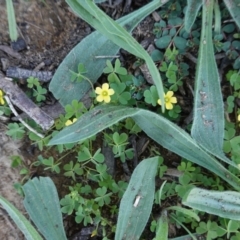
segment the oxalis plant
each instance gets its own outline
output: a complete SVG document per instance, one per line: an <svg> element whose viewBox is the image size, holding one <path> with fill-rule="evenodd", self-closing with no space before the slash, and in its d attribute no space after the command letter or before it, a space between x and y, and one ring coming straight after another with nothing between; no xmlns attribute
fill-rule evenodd
<svg viewBox="0 0 240 240"><path fill-rule="evenodd" d="M220 26L219 9L215 0L188 0L185 19L185 29L189 32L202 6L202 24L200 46L195 80L194 107L194 117L190 135L169 120L153 112L143 109L112 105L104 105L98 106L85 114L72 125L68 126L52 138L48 145L71 143L82 141L94 135L126 118L131 117L148 136L165 148L198 165L209 170L227 182L235 191L214 191L193 187L182 197L182 204L191 208L221 217L233 220L240 220L240 180L224 166L229 165L239 171L239 166L226 157L222 151L224 130L224 109L217 66L215 60L212 39L213 13L215 13L215 26ZM155 177L158 165L158 156L141 161L133 173L127 189L121 201L120 206L115 237L116 240L125 239L139 239L146 225L152 209L155 190ZM126 18L121 19L116 23L108 17L90 0L66 0L71 8L82 18L98 30L91 37L101 33L107 37L100 40L104 51L98 54L106 55L106 48L116 53L120 47L145 60L155 82L160 99L164 102L164 97L160 75L154 64L147 54L127 31L131 32L136 23L126 21ZM58 208L53 209L50 201L57 205L58 199L55 187L49 178L42 178L28 181L23 188L25 195L24 204L33 221L46 239L66 239L62 224L61 216ZM61 88L54 88L56 81L54 77L49 88L63 105L72 100L72 93L84 95L91 86L85 81L70 84L61 78L59 80L65 91L63 97ZM78 64L82 62L87 69L95 69L89 75L101 68L101 63L98 68L88 68L92 65L89 56L85 56L81 61L75 60L79 57L77 49L73 49L59 68L55 75L65 72L69 75L70 71L76 72ZM19 227L36 238L27 239L41 239L33 227L4 199L0 197L0 202L9 213L16 221ZM168 208L162 210L158 223L158 228L156 239L168 239ZM236 23L240 28L240 8L237 0L224 0L225 4ZM169 1L157 1L154 0L147 6L153 10ZM51 223L44 221L44 212L51 216L58 213ZM98 72L92 76L87 76L93 83L97 81ZM41 199L42 203L39 207L37 199ZM192 215L193 218L198 219L198 217ZM78 89L83 89L79 94ZM36 193L37 198L33 198ZM164 112L164 103L162 109Z"/></svg>

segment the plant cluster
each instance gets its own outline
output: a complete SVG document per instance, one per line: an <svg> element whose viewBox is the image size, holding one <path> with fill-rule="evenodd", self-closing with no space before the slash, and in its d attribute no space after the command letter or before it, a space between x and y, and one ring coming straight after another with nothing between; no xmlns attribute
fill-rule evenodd
<svg viewBox="0 0 240 240"><path fill-rule="evenodd" d="M70 80L77 87L81 85L86 89L92 87L92 105L87 109L82 102L72 98L69 93L68 103L65 107L65 115L61 115L46 137L42 139L32 133L27 133L32 141L36 142L41 150L46 149L50 144L62 157L56 159L52 156L39 156L37 161L28 168L17 156L13 157L13 167L21 166L21 173L28 178L33 167L42 166L44 170L65 175L71 182L68 187L68 193L59 200L54 198L61 206L61 212L68 215L74 214L76 223L95 226L92 236L100 234L104 240L112 239L114 233L116 240L133 237L139 239L145 228L148 235L151 230L154 239L169 239L168 225L183 229L193 240L200 235L207 239L228 239L235 240L240 238L239 192L240 140L238 135L239 129L240 111L236 103L239 98L240 81L239 74L239 43L235 24L227 22L220 28L221 16L225 19L232 15L239 27L240 23L236 16L240 11L236 1L232 1L234 8L225 1L225 5L212 0L206 2L188 1L187 9L185 1L151 1L155 6L166 3L159 12L161 22L155 23L153 31L156 37L155 48L150 57L142 47L132 39L125 29L107 17L89 0L78 2L67 0L68 4L84 19L115 43L144 60L150 71L155 85L150 85L141 74L134 76L128 72L118 59L112 62L107 59L102 70L107 80L94 89L88 62L74 63L72 68L67 70ZM191 67L195 60L185 61L187 51L195 54L199 47L195 80L194 107L194 119L189 127L191 135L181 129L175 124L180 120L182 111L178 95L192 74ZM182 156L174 175L167 164L168 158L163 155L160 147L150 146L143 159L136 168L132 160L137 153L130 143L130 135L140 136L144 132L163 147ZM122 168L127 165L131 170L135 167L129 182L121 176L115 176L109 172L109 166L99 144L99 139L111 149L113 157ZM225 101L225 110L223 104L218 71L214 53L224 53L226 60L231 61L232 69L227 71L226 78L230 85ZM36 102L44 101L46 92L34 78L30 78L27 85L33 92ZM29 200L34 190L30 190L30 184L39 184L40 190L49 179L43 178L39 180L30 180L22 186L25 198ZM7 134L16 139L21 138L26 132L21 124L9 123ZM6 107L1 90L0 95L0 103ZM103 25L99 25L95 18L101 19ZM59 72L67 68L63 65ZM20 183L15 187L20 191ZM212 32L213 18L215 27ZM56 191L51 187L48 192ZM142 60L137 60L136 65Z"/></svg>

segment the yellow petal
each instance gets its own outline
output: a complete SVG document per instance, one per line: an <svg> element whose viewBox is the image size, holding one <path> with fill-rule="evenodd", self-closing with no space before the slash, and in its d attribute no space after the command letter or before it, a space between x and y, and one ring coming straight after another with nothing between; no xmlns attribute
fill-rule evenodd
<svg viewBox="0 0 240 240"><path fill-rule="evenodd" d="M171 98L173 95L174 94L173 91L168 91L166 95L168 98Z"/></svg>
<svg viewBox="0 0 240 240"><path fill-rule="evenodd" d="M102 93L102 89L100 87L96 87L95 92L97 94L101 94Z"/></svg>
<svg viewBox="0 0 240 240"><path fill-rule="evenodd" d="M3 98L0 98L0 104L3 105L4 105L5 102Z"/></svg>
<svg viewBox="0 0 240 240"><path fill-rule="evenodd" d="M171 97L170 102L173 103L177 103L177 98L175 97Z"/></svg>
<svg viewBox="0 0 240 240"><path fill-rule="evenodd" d="M96 97L97 102L102 102L103 101L103 97L104 96L100 95Z"/></svg>
<svg viewBox="0 0 240 240"><path fill-rule="evenodd" d="M238 116L238 121L240 121L240 113Z"/></svg>
<svg viewBox="0 0 240 240"><path fill-rule="evenodd" d="M67 120L65 124L67 126L71 125L72 123L72 121L71 120Z"/></svg>
<svg viewBox="0 0 240 240"><path fill-rule="evenodd" d="M108 83L104 83L102 86L102 90L108 90L109 88L109 84Z"/></svg>
<svg viewBox="0 0 240 240"><path fill-rule="evenodd" d="M105 96L103 100L104 100L105 103L109 103L111 99L110 96Z"/></svg>
<svg viewBox="0 0 240 240"><path fill-rule="evenodd" d="M166 105L166 109L169 110L173 109L173 107L172 103L168 102L164 105Z"/></svg>
<svg viewBox="0 0 240 240"><path fill-rule="evenodd" d="M77 121L77 118L74 118L72 122L73 123Z"/></svg>
<svg viewBox="0 0 240 240"><path fill-rule="evenodd" d="M108 92L109 95L113 95L115 92L113 89L109 89Z"/></svg>
<svg viewBox="0 0 240 240"><path fill-rule="evenodd" d="M160 106L161 104L161 100L159 98L157 102Z"/></svg>

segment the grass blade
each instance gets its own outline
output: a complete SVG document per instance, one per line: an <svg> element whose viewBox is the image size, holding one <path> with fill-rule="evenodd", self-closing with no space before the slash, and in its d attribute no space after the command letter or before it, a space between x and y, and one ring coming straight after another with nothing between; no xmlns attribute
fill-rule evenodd
<svg viewBox="0 0 240 240"><path fill-rule="evenodd" d="M240 5L239 0L224 0L224 2L231 15L239 28L240 28Z"/></svg>
<svg viewBox="0 0 240 240"><path fill-rule="evenodd" d="M103 105L97 107L85 114L73 124L61 131L51 139L48 145L62 144L76 142L87 139L110 126L128 117L132 117L140 128L151 138L167 149L209 170L216 174L227 182L236 189L240 190L240 184L239 179L225 168L213 157L205 151L182 129L173 123L161 116L148 110L119 106Z"/></svg>
<svg viewBox="0 0 240 240"><path fill-rule="evenodd" d="M187 32L190 32L191 28L194 23L201 6L202 6L203 2L199 0L188 0L186 12L184 20L184 25Z"/></svg>
<svg viewBox="0 0 240 240"><path fill-rule="evenodd" d="M14 9L12 0L6 0L7 15L8 19L9 31L11 41L16 41L18 37L17 27L16 22Z"/></svg>
<svg viewBox="0 0 240 240"><path fill-rule="evenodd" d="M21 212L17 209L9 202L4 198L1 195L0 198L0 205L2 205L3 209L5 209L9 215L16 224L18 227L22 232L26 238L28 240L43 240L42 238L36 230L27 219L23 216Z"/></svg>

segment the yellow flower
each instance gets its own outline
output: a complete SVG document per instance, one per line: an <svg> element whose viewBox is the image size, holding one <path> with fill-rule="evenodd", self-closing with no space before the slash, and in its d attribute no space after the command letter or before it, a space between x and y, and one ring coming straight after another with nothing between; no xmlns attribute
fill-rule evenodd
<svg viewBox="0 0 240 240"><path fill-rule="evenodd" d="M4 102L3 93L1 89L0 91L0 104L3 105L4 105L5 101Z"/></svg>
<svg viewBox="0 0 240 240"><path fill-rule="evenodd" d="M238 118L239 123L240 121L240 114L239 114L237 120Z"/></svg>
<svg viewBox="0 0 240 240"><path fill-rule="evenodd" d="M75 118L71 121L72 120L67 120L65 124L65 126L68 126L72 124L77 121L77 118Z"/></svg>
<svg viewBox="0 0 240 240"><path fill-rule="evenodd" d="M165 95L164 93L165 106L167 110L169 110L173 109L173 104L177 103L177 98L172 96L174 95L173 91L168 91ZM157 101L159 105L161 105L161 101L160 99Z"/></svg>
<svg viewBox="0 0 240 240"><path fill-rule="evenodd" d="M108 103L109 103L111 99L110 96L114 94L114 90L113 89L109 89L109 85L108 83L104 83L102 86L102 88L98 87L95 89L95 93L98 94L97 98L95 99L99 102L105 101L103 102Z"/></svg>

